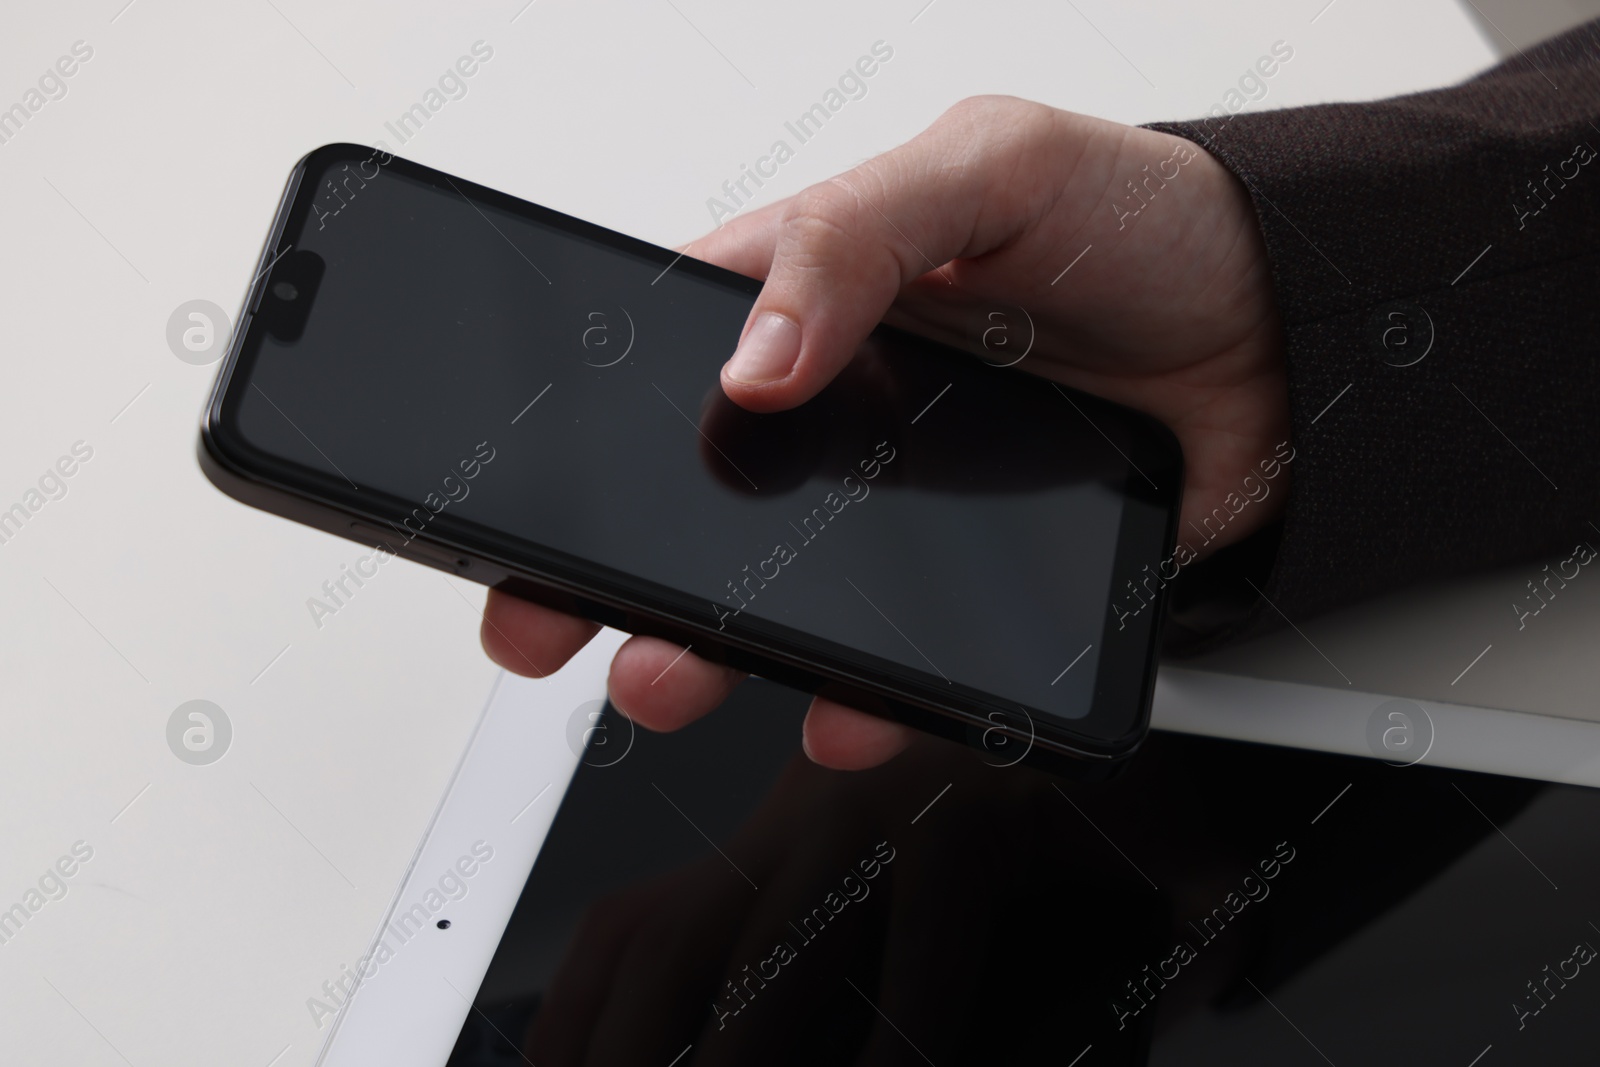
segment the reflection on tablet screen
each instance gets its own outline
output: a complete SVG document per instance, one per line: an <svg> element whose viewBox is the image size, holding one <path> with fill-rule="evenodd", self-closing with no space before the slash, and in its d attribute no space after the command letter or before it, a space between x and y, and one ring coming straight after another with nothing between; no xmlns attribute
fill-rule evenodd
<svg viewBox="0 0 1600 1067"><path fill-rule="evenodd" d="M1600 978L1588 976L1600 938L1600 851L1588 846L1600 824L1600 791L1157 732L1125 777L1108 784L1081 786L930 738L882 768L853 774L821 770L805 760L798 743L804 698L753 682L718 713L674 736L638 732L626 759L583 765L571 786L449 1062L454 1066L590 1064L1054 1064L1471 1064L1590 1062Z"/></svg>

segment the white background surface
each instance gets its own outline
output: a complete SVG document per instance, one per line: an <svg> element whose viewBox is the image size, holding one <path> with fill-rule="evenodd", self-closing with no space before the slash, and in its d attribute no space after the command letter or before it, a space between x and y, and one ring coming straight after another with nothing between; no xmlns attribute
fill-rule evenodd
<svg viewBox="0 0 1600 1067"><path fill-rule="evenodd" d="M495 55L400 153L417 160L664 245L686 241L710 227L706 201L881 38L895 57L763 190L760 203L787 194L908 138L963 95L1001 91L1130 122L1193 115L1214 104L1276 39L1295 48L1260 107L1385 95L1454 81L1492 61L1481 33L1447 0L1270 2L1026 5L828 0L767 14L727 0L621 3L319 4L304 0L242 0L226 4L103 0L13 10L0 37L0 106L9 106L78 39L95 54L0 153L5 238L0 258L0 323L7 387L0 396L0 507L10 506L78 439L95 455L0 553L0 908L10 904L79 839L95 856L0 952L0 1063L306 1065L322 1039L304 1002L367 948L496 676L476 647L482 591L397 560L318 631L304 603L359 547L234 504L206 483L193 460L198 412L215 370L180 363L165 346L166 319L181 302L203 297L235 312L289 167L325 141L394 142L384 129L480 39ZM186 766L166 749L165 721L179 703L215 700L235 726L230 752L212 766ZM567 717L571 696L529 699L528 715ZM595 664L574 684L599 696L602 670Z"/></svg>

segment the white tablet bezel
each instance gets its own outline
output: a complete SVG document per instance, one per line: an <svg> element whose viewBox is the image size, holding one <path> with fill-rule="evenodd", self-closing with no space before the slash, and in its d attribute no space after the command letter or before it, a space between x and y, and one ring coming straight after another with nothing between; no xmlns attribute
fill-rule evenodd
<svg viewBox="0 0 1600 1067"><path fill-rule="evenodd" d="M573 713L601 698L605 666L625 635L607 630L557 675L539 682L503 676L401 887L394 896L371 946L398 940L390 925L481 840L495 851L491 861L466 865L475 868L466 895L436 913L451 920L449 930L426 927L377 967L339 1010L317 1065L324 1067L440 1067L447 1060L579 760L571 746L569 726ZM1373 758L1367 733L1371 713L1389 698L1380 695L1163 666L1158 681L1153 726L1169 730ZM1431 743L1420 763L1600 788L1600 723L1417 700L1430 725Z"/></svg>
<svg viewBox="0 0 1600 1067"><path fill-rule="evenodd" d="M502 674L401 886L394 894L365 955L344 978L351 989L331 1019L317 1067L439 1067L447 1060L579 760L572 744L572 723L604 699L604 681L611 656L627 635L605 629L562 670L543 680ZM416 931L403 914L418 906L427 912L427 925ZM459 898L449 901L439 883L451 871L456 876L445 886ZM449 919L449 929L437 929L437 919ZM432 912L427 906L443 899L443 906Z"/></svg>
<svg viewBox="0 0 1600 1067"><path fill-rule="evenodd" d="M1387 695L1163 665L1158 673L1151 728L1264 744L1382 759L1403 769L1408 763L1600 788L1600 722L1439 701L1397 698ZM1423 713L1416 726L1428 729L1426 753L1419 759L1404 759L1373 745L1371 722L1395 701L1413 706Z"/></svg>

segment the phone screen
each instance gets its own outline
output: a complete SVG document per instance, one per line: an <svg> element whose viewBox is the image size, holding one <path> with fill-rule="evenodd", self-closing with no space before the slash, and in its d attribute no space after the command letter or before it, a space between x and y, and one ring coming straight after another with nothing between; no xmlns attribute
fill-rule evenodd
<svg viewBox="0 0 1600 1067"><path fill-rule="evenodd" d="M1118 626L1111 602L1119 555L1130 507L1161 515L1142 479L1177 479L1172 470L1134 471L1142 441L1123 412L1020 372L893 331L875 332L849 368L814 400L793 411L756 416L728 402L718 381L759 288L757 283L409 164L314 158L303 182L304 209L290 214L223 403L246 446L300 471L299 481L372 511L375 499L394 532L486 544L549 568L574 568L718 630L810 647L938 689L981 694L1062 720L1088 716L1109 654L1149 642L1148 616Z"/></svg>

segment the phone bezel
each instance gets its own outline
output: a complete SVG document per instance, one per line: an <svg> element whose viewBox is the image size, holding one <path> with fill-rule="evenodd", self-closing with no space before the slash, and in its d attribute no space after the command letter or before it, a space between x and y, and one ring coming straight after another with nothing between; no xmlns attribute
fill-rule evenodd
<svg viewBox="0 0 1600 1067"><path fill-rule="evenodd" d="M684 594L442 514L411 542L381 538L409 558L612 627L693 645L698 655L960 741L999 736L1020 743L1028 760L1079 777L1103 776L1136 750L1148 727L1161 619L1162 598L1111 641L1109 602L1100 638L1094 698L1088 715L1070 721L962 686L939 685L918 673L776 624L744 618L721 630L675 603ZM248 352L260 347L255 314L270 283L282 234L308 217L314 193L304 178L336 164L387 159L378 166L583 239L755 298L761 282L402 158L352 144L329 144L305 155L292 170L203 418L199 458L208 478L236 499L363 544L375 543L354 524L382 529L416 505L367 489L353 496L337 477L260 451L234 425L238 399L230 389ZM1124 513L1117 539L1113 581L1163 559L1175 536L1182 472L1182 453L1169 429L1148 416L1074 390L1079 405L1112 420L1131 456L1123 488ZM1151 472L1170 487L1163 492L1144 476ZM918 338L919 343L953 352L948 346ZM996 373L1027 373L996 367Z"/></svg>

